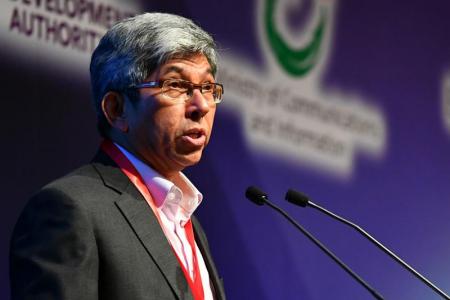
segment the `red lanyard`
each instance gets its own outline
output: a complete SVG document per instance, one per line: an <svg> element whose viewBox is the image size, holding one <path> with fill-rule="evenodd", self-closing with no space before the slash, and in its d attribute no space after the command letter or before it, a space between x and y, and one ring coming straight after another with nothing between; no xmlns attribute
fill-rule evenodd
<svg viewBox="0 0 450 300"><path fill-rule="evenodd" d="M101 144L101 149L118 165L121 170L130 180L144 197L152 209L162 229L163 227L158 212L153 202L151 195L140 174L133 165L114 143L109 140L103 140ZM204 300L204 295L200 272L196 252L196 247L193 229L191 220L189 220L184 227L188 241L191 247L193 253L194 275L193 281L188 271L184 266L173 247L172 249L182 269L186 279L190 287L195 300Z"/></svg>

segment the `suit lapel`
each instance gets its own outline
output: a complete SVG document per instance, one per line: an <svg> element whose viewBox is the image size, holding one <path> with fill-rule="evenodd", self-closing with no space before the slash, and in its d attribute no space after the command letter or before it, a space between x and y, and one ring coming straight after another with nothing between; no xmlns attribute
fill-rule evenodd
<svg viewBox="0 0 450 300"><path fill-rule="evenodd" d="M144 198L128 178L106 154L100 151L92 162L102 178L105 185L115 190L120 194L115 202L117 206L122 213L145 248L165 278L175 294L180 299L193 299L190 289L178 261L153 212Z"/></svg>
<svg viewBox="0 0 450 300"><path fill-rule="evenodd" d="M212 257L209 248L206 237L197 219L193 215L192 217L193 227L197 245L200 250L209 274L210 280L215 295L215 299L220 300L225 299L225 294L222 281L219 276Z"/></svg>

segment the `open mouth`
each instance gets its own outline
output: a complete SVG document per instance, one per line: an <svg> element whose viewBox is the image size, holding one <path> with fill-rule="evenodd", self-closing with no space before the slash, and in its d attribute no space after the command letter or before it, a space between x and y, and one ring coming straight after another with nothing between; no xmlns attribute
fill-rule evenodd
<svg viewBox="0 0 450 300"><path fill-rule="evenodd" d="M183 133L182 139L187 143L193 146L199 147L204 145L206 140L206 135L204 130L195 128L196 129L190 129Z"/></svg>
<svg viewBox="0 0 450 300"><path fill-rule="evenodd" d="M205 136L205 131L201 128L193 128L184 132L183 136L188 136L192 138L200 138L201 136Z"/></svg>
<svg viewBox="0 0 450 300"><path fill-rule="evenodd" d="M192 133L187 133L186 135L194 139L200 138L203 134L204 133L198 132L190 132Z"/></svg>

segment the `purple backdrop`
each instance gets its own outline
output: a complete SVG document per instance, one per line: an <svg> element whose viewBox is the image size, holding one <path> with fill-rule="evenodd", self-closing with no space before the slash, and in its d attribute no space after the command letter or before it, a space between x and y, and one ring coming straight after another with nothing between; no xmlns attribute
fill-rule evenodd
<svg viewBox="0 0 450 300"><path fill-rule="evenodd" d="M332 44L324 76L323 87L359 92L382 112L387 132L384 153L376 159L364 153L355 153L352 173L344 177L335 176L308 164L294 163L268 151L257 151L249 145L240 114L234 110L218 108L212 140L201 163L186 172L204 194L206 199L198 213L207 233L229 299L371 299L370 295L308 240L267 207L256 207L245 199L244 192L248 185L257 185L266 190L273 201L281 206L326 244L387 299L441 299L424 285L352 230L312 210L293 207L283 200L285 191L291 187L304 191L322 205L358 223L445 291L450 292L450 129L445 128L442 109L442 83L445 73L450 71L450 4L447 0L417 1L358 1L347 0L338 2L334 20ZM2 51L3 117L1 127L5 133L1 149L3 171L0 256L0 299L9 299L8 258L8 243L13 226L28 197L45 183L90 160L98 144L94 114L90 106L88 74L56 67L41 59L39 55L19 56L6 45ZM142 4L142 9L179 13L191 18L216 37L225 56L231 53L238 55L261 71L267 68L255 25L258 12L256 1L198 1L194 3L179 1L148 1ZM286 23L294 31L304 26L304 20L316 2L304 0L298 10L293 10Z"/></svg>

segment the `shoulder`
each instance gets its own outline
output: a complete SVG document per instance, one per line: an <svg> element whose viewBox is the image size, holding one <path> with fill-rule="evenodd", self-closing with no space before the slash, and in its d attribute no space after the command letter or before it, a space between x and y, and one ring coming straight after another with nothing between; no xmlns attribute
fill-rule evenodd
<svg viewBox="0 0 450 300"><path fill-rule="evenodd" d="M92 216L86 206L81 197L75 197L84 189L84 185L88 182L96 184L100 181L90 169L92 167L86 166L62 178L56 180L45 186L30 199L19 217L10 240L10 270L11 290L14 299L24 299L26 295L35 294L37 290L46 291L50 285L54 286L66 282L82 282L86 285L91 275L96 274L97 267L96 252L95 246L96 242ZM91 274L83 278L74 270L85 270L85 274ZM69 293L71 287L65 283L64 293ZM90 289L88 288L82 291L75 291L80 295ZM40 297L35 295L34 299Z"/></svg>
<svg viewBox="0 0 450 300"><path fill-rule="evenodd" d="M99 210L107 210L107 206L113 206L114 200L118 193L115 190L105 186L102 176L98 171L94 164L87 164L62 177L55 180L44 186L31 197L26 204L18 220L16 227L20 227L25 226L29 227L40 222L60 222L64 223L92 219Z"/></svg>
<svg viewBox="0 0 450 300"><path fill-rule="evenodd" d="M114 201L118 195L117 191L105 186L101 176L93 164L87 164L62 177L51 182L43 187L28 200L17 221L11 237L11 249L21 249L25 245L40 244L39 240L69 241L93 239L93 232L98 222L99 215L113 211L115 207Z"/></svg>
<svg viewBox="0 0 450 300"><path fill-rule="evenodd" d="M42 188L37 194L50 190L57 190L69 194L74 194L79 193L84 191L82 190L90 190L98 186L99 187L103 185L102 180L100 175L95 168L93 164L87 164L49 183Z"/></svg>
<svg viewBox="0 0 450 300"><path fill-rule="evenodd" d="M121 182L125 187L129 182L124 174L118 168L109 166L107 167L94 163L89 163L71 172L66 175L51 182L44 186L34 195L30 199L29 203L37 202L56 201L72 201L75 205L88 206L97 205L101 203L109 203L115 199L114 195L121 194L118 190L114 188L114 185L108 184L106 182L109 176L117 176L121 177L121 181L117 181L117 186ZM118 175L109 175L114 173Z"/></svg>
<svg viewBox="0 0 450 300"><path fill-rule="evenodd" d="M73 219L73 214L79 214L82 206L84 190L94 189L101 181L93 169L91 165L86 165L70 173L65 176L55 180L43 187L33 195L31 197L26 204L20 216L16 226L16 230L24 226L34 227L40 220L52 220L57 223L61 222Z"/></svg>

